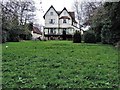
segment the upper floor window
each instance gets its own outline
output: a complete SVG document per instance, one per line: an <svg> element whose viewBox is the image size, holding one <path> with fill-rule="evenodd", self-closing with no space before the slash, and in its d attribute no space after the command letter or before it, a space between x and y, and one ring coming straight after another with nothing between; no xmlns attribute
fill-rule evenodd
<svg viewBox="0 0 120 90"><path fill-rule="evenodd" d="M50 15L53 15L53 12L50 12Z"/></svg>
<svg viewBox="0 0 120 90"><path fill-rule="evenodd" d="M49 23L52 24L56 23L55 22L55 19L50 19Z"/></svg>
<svg viewBox="0 0 120 90"><path fill-rule="evenodd" d="M67 23L65 18L64 20L63 18L63 23Z"/></svg>
<svg viewBox="0 0 120 90"><path fill-rule="evenodd" d="M64 15L66 15L66 11L64 11Z"/></svg>

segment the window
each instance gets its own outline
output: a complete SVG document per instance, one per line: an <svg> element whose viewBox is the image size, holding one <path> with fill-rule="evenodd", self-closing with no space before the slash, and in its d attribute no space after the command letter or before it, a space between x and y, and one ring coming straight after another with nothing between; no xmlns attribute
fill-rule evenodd
<svg viewBox="0 0 120 90"><path fill-rule="evenodd" d="M55 23L55 20L54 19L50 19L50 22L48 23L53 24Z"/></svg>
<svg viewBox="0 0 120 90"><path fill-rule="evenodd" d="M56 29L55 28L51 28L50 30L50 34L56 34Z"/></svg>
<svg viewBox="0 0 120 90"><path fill-rule="evenodd" d="M64 11L64 15L66 15L66 11Z"/></svg>
<svg viewBox="0 0 120 90"><path fill-rule="evenodd" d="M67 23L65 18L64 20L63 18L63 23Z"/></svg>
<svg viewBox="0 0 120 90"><path fill-rule="evenodd" d="M56 34L56 30L54 28L54 34Z"/></svg>
<svg viewBox="0 0 120 90"><path fill-rule="evenodd" d="M53 15L53 12L50 12L50 15Z"/></svg>
<svg viewBox="0 0 120 90"><path fill-rule="evenodd" d="M50 33L53 34L53 28L51 28Z"/></svg>
<svg viewBox="0 0 120 90"><path fill-rule="evenodd" d="M66 34L69 34L70 30L68 28L66 31Z"/></svg>
<svg viewBox="0 0 120 90"><path fill-rule="evenodd" d="M66 35L66 28L63 28L63 34Z"/></svg>

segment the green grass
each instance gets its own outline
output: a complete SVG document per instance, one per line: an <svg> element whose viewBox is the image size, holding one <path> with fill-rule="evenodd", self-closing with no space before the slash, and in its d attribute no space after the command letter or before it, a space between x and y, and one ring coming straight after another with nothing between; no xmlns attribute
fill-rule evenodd
<svg viewBox="0 0 120 90"><path fill-rule="evenodd" d="M71 41L26 41L22 42L11 42L4 44L3 45L2 69L3 75L3 81L2 79L3 84L3 88L17 88L21 87L26 88L38 88L36 87L43 88L53 87L62 88L66 88L70 87L75 88L82 88L80 87L89 88L95 87L98 88L109 88L118 87L119 80L118 77L118 54L117 50L113 47L108 45L94 44L87 44L83 43L79 44L72 43ZM8 46L8 48L5 47Z"/></svg>

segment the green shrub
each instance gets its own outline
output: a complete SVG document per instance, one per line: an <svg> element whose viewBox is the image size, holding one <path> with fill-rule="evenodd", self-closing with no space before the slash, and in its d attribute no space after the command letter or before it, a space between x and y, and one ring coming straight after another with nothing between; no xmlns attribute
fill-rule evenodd
<svg viewBox="0 0 120 90"><path fill-rule="evenodd" d="M95 36L96 38L96 42L101 42L101 36L98 32Z"/></svg>
<svg viewBox="0 0 120 90"><path fill-rule="evenodd" d="M105 26L104 24L102 29L101 32L101 42L104 44L110 44L112 42L111 39L112 35L110 30L110 26L109 23L106 22Z"/></svg>
<svg viewBox="0 0 120 90"><path fill-rule="evenodd" d="M63 30L63 40L66 40L66 32L67 31Z"/></svg>
<svg viewBox="0 0 120 90"><path fill-rule="evenodd" d="M118 41L115 46L119 51L120 49L120 41Z"/></svg>
<svg viewBox="0 0 120 90"><path fill-rule="evenodd" d="M73 39L73 43L81 43L81 33L78 31L77 30L74 34Z"/></svg>
<svg viewBox="0 0 120 90"><path fill-rule="evenodd" d="M32 38L32 34L30 33L26 35L26 40L31 40Z"/></svg>
<svg viewBox="0 0 120 90"><path fill-rule="evenodd" d="M12 29L14 30L10 30L8 34L7 40L11 42L19 42L20 40L19 36L19 32L16 32L19 30L16 29Z"/></svg>
<svg viewBox="0 0 120 90"><path fill-rule="evenodd" d="M96 39L94 33L86 32L85 31L84 38L84 42L87 43L96 43Z"/></svg>
<svg viewBox="0 0 120 90"><path fill-rule="evenodd" d="M32 34L30 33L26 34L20 34L19 37L24 40L31 40L32 38Z"/></svg>

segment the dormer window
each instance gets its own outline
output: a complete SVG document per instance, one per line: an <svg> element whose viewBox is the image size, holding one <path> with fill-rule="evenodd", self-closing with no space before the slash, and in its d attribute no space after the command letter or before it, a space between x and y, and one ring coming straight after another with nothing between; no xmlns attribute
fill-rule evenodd
<svg viewBox="0 0 120 90"><path fill-rule="evenodd" d="M65 18L64 20L63 18L63 23L67 23Z"/></svg>
<svg viewBox="0 0 120 90"><path fill-rule="evenodd" d="M53 15L53 12L50 12L50 15Z"/></svg>

